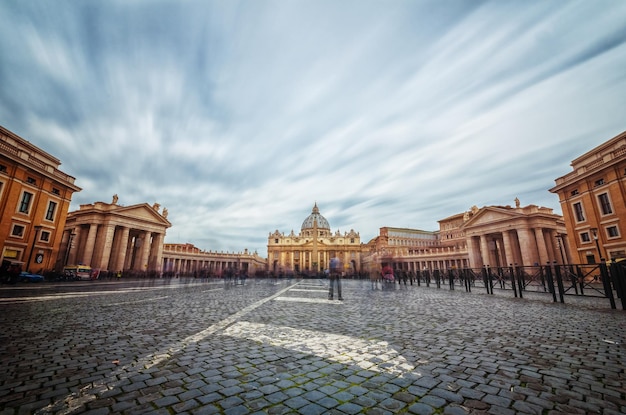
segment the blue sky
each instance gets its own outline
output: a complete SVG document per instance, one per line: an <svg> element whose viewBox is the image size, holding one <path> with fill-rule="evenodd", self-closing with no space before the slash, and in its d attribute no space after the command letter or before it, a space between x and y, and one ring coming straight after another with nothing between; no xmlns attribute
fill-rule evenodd
<svg viewBox="0 0 626 415"><path fill-rule="evenodd" d="M56 1L0 2L0 124L60 159L63 171L75 177L82 191L74 195L71 210L96 201L110 202L113 194L119 194L119 204L156 203L168 209L171 223L165 242L189 242L205 250L242 251L246 248L265 256L268 233L297 231L316 202L334 231L356 230L367 243L384 226L438 230L438 220L466 211L473 205L513 205L517 196L523 205L535 204L561 211L557 196L549 192L556 178L571 172L570 161L626 129L626 1L362 1L289 0L211 1Z"/></svg>

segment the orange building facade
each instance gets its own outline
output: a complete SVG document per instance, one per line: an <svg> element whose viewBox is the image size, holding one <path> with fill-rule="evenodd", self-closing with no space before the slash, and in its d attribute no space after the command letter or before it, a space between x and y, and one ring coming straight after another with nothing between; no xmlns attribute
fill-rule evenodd
<svg viewBox="0 0 626 415"><path fill-rule="evenodd" d="M626 203L626 131L572 161L573 171L555 180L556 184L550 191L558 195L562 209L569 240L575 261L581 263L597 263L603 258L608 260L626 257Z"/></svg>
<svg viewBox="0 0 626 415"><path fill-rule="evenodd" d="M21 264L23 270L40 273L53 270L58 256L67 214L73 193L82 189L75 185L75 178L59 170L60 161L21 137L0 126L0 247L1 260Z"/></svg>

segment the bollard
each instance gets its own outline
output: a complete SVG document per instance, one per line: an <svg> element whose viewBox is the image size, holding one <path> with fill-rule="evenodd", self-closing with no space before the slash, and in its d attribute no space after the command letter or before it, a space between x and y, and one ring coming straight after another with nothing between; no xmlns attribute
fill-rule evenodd
<svg viewBox="0 0 626 415"><path fill-rule="evenodd" d="M601 258L600 268L602 281L605 292L605 296L609 299L612 309L616 309L616 306L611 285L605 258Z"/></svg>
<svg viewBox="0 0 626 415"><path fill-rule="evenodd" d="M519 297L523 299L523 295L522 293L525 287L524 288L524 283L522 271L521 267L520 267L516 265L516 270L518 285Z"/></svg>
<svg viewBox="0 0 626 415"><path fill-rule="evenodd" d="M515 298L519 297L518 296L515 280L514 271L512 264L511 263L509 267L509 271L511 278L511 283Z"/></svg>
<svg viewBox="0 0 626 415"><path fill-rule="evenodd" d="M620 298L622 305L622 309L626 311L626 295L624 295L626 292L626 269L620 264L613 261L611 264L610 269L611 277L615 284L617 289L618 297Z"/></svg>
<svg viewBox="0 0 626 415"><path fill-rule="evenodd" d="M557 302L556 293L554 289L554 283L552 275L552 271L551 268L548 262L548 266L545 269L546 279L551 292L553 297L553 302Z"/></svg>
<svg viewBox="0 0 626 415"><path fill-rule="evenodd" d="M560 302L564 304L564 287L561 273L561 269L556 263L556 261L554 261L554 267L556 275L557 285L558 286Z"/></svg>

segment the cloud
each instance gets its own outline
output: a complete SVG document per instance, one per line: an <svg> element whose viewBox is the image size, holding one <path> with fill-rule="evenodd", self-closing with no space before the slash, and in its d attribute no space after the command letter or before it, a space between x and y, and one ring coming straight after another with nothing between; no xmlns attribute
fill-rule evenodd
<svg viewBox="0 0 626 415"><path fill-rule="evenodd" d="M569 172L571 160L624 130L626 42L626 4L611 2L496 2L436 1L410 2L252 1L214 2L164 0L156 2L11 2L0 5L0 47L5 53L0 65L0 110L3 125L61 160L63 171L76 177L83 191L73 196L72 208L119 194L122 205L157 202L168 208L171 227L166 242L190 242L203 249L241 251L245 248L265 254L269 231L296 232L316 201L334 230L360 232L363 243L376 236L380 227L389 226L437 230L437 221L475 206L511 204L516 196L525 204L539 204L560 211L557 197L547 191L557 178Z"/></svg>

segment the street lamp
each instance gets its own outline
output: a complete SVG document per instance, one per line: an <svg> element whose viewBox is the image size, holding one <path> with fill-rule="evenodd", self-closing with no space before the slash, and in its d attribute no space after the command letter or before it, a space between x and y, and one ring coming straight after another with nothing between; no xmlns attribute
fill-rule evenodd
<svg viewBox="0 0 626 415"><path fill-rule="evenodd" d="M76 234L73 230L69 236L68 244L67 246L66 253L64 261L64 265L68 265L68 263L70 251L72 247L73 239L75 238Z"/></svg>
<svg viewBox="0 0 626 415"><path fill-rule="evenodd" d="M27 264L27 272L30 272L30 267L32 256L34 251L37 238L39 232L42 227L41 225L37 225L33 228L35 229L35 233L32 244Z"/></svg>
<svg viewBox="0 0 626 415"><path fill-rule="evenodd" d="M598 229L596 228L590 228L590 230L591 232L597 248L600 259L601 262L605 260L605 259L602 254L599 243L598 238Z"/></svg>
<svg viewBox="0 0 626 415"><path fill-rule="evenodd" d="M558 247L560 252L562 263L565 264L565 256L563 252L563 235L559 233L556 235L557 245Z"/></svg>

